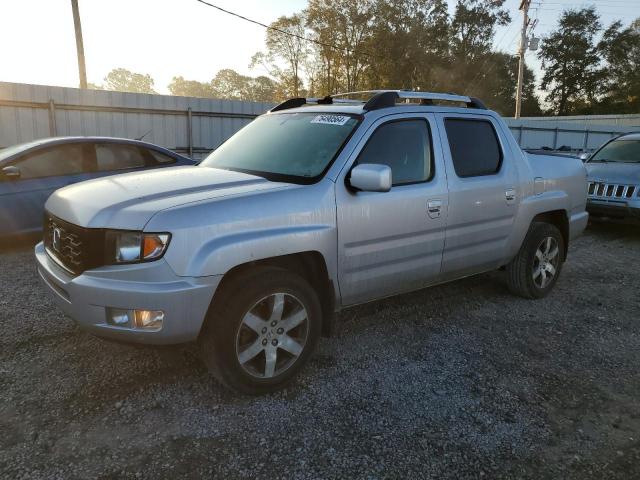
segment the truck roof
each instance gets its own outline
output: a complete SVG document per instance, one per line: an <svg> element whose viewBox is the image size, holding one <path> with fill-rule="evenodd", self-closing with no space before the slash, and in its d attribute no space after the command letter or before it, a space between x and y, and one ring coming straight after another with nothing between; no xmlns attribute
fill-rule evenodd
<svg viewBox="0 0 640 480"><path fill-rule="evenodd" d="M351 92L336 94L319 98L290 98L271 109L270 113L283 111L332 112L337 112L353 114L364 114L371 111L409 106L427 108L437 106L438 112L443 109L458 111L462 108L466 109L487 110L483 102L476 98L467 96L448 93L405 91L407 90L373 90L367 91Z"/></svg>

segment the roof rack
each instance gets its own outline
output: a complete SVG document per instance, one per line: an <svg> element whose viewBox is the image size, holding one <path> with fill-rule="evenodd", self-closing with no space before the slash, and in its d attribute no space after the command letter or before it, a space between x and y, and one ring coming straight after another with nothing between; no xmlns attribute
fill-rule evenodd
<svg viewBox="0 0 640 480"><path fill-rule="evenodd" d="M487 109L484 103L479 99L472 97L450 93L420 92L404 90L367 90L352 92L340 93L320 98L293 98L285 101L270 110L272 112L298 107L308 104L318 104L322 105L331 104L363 104L364 111L369 111L396 106L398 100L420 100L420 105L433 105L435 101L442 101L464 103L467 108ZM369 96L367 100L351 98L355 96Z"/></svg>

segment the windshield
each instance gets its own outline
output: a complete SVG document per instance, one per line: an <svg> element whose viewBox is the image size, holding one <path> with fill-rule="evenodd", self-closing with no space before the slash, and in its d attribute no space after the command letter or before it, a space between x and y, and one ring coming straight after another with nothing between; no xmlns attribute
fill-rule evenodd
<svg viewBox="0 0 640 480"><path fill-rule="evenodd" d="M632 163L640 163L640 140L631 140L619 139L609 143L599 150L588 162L609 162Z"/></svg>
<svg viewBox="0 0 640 480"><path fill-rule="evenodd" d="M224 143L201 162L199 166L220 168L256 174L267 178L280 179L277 177L303 183L310 183L317 177L323 174L352 133L359 121L358 117L346 114L312 113L286 113L265 115L257 118Z"/></svg>

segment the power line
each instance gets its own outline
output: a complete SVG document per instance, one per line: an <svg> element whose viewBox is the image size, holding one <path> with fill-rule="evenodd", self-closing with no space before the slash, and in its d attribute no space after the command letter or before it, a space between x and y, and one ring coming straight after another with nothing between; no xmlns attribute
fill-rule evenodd
<svg viewBox="0 0 640 480"><path fill-rule="evenodd" d="M334 44L323 42L319 40L294 33L266 24L231 11L203 0L195 0L198 2L218 10L227 14L270 30L305 41L329 48L350 53L354 55L360 55L369 57L373 57L373 55L367 52L351 50L352 49L342 48Z"/></svg>

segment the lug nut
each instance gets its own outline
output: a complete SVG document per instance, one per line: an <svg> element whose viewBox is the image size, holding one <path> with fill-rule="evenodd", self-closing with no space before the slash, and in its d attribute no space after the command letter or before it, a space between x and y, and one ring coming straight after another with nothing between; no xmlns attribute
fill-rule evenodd
<svg viewBox="0 0 640 480"><path fill-rule="evenodd" d="M267 331L267 328L265 327L263 327L262 332L264 335Z"/></svg>
<svg viewBox="0 0 640 480"><path fill-rule="evenodd" d="M266 346L267 342L267 340L265 339L262 340L262 345L265 346Z"/></svg>
<svg viewBox="0 0 640 480"><path fill-rule="evenodd" d="M271 324L272 327L276 325L277 323L277 321L272 321Z"/></svg>
<svg viewBox="0 0 640 480"><path fill-rule="evenodd" d="M283 328L279 328L277 331L278 334L282 334L284 332Z"/></svg>
<svg viewBox="0 0 640 480"><path fill-rule="evenodd" d="M272 340L272 345L275 346L278 344L278 341L275 339Z"/></svg>

